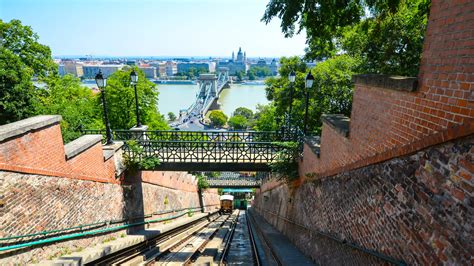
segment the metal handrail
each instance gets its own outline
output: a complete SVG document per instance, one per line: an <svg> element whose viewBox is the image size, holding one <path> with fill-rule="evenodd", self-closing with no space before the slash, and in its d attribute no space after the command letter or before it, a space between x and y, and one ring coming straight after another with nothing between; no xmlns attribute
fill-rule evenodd
<svg viewBox="0 0 474 266"><path fill-rule="evenodd" d="M82 231L86 228L96 226L102 226L111 224L124 223L124 222L144 218L148 218L154 215L158 215L170 213L193 209L192 210L203 208L200 206L196 207L190 207L186 208L157 211L150 214L146 214L142 216L138 216L124 219L120 220L109 220L87 224L83 224L71 227L66 228L43 231L36 233L21 235L11 236L0 238L0 241L5 241L24 238L28 238L38 236L45 236L47 235L61 233L78 229ZM220 204L212 204L203 206L204 207L216 206Z"/></svg>

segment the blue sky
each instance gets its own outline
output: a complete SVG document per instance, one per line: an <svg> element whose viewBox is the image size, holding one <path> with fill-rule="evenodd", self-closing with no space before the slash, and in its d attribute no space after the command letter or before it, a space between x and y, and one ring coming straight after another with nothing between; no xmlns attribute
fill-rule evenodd
<svg viewBox="0 0 474 266"><path fill-rule="evenodd" d="M305 45L305 35L301 34L289 39L284 38L279 26L280 20L275 20L267 26L260 21L268 0L123 0L0 0L0 18L5 21L20 19L25 25L29 25L40 35L40 42L51 47L53 55L85 55L138 56L228 56L241 45L249 57L263 56L267 57L295 55L303 55Z"/></svg>

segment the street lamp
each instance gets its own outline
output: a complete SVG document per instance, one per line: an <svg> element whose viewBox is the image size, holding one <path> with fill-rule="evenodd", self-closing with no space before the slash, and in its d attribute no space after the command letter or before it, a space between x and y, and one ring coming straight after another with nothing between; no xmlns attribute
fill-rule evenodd
<svg viewBox="0 0 474 266"><path fill-rule="evenodd" d="M138 75L133 69L131 73L130 72L131 83L134 87L135 96L136 108L136 117L137 123L136 127L140 127L142 126L140 120L139 108L138 99L137 89L136 86L138 82Z"/></svg>
<svg viewBox="0 0 474 266"><path fill-rule="evenodd" d="M113 139L109 121L108 116L106 101L105 94L105 89L107 81L107 79L103 77L101 70L100 69L96 76L95 75L95 80L97 85L101 92L101 97L102 103L104 110L104 117L106 129L106 144L108 145L113 144Z"/></svg>
<svg viewBox="0 0 474 266"><path fill-rule="evenodd" d="M289 74L288 78L290 82L290 100L288 116L289 122L291 122L292 105L293 101L293 95L294 87L293 85L295 81L296 77L296 73L292 70Z"/></svg>
<svg viewBox="0 0 474 266"><path fill-rule="evenodd" d="M309 92L312 87L314 82L314 78L311 73L311 71L310 70L306 77L305 83L306 93L306 104L305 108L304 127L304 133L306 136L307 130L308 110L309 106Z"/></svg>

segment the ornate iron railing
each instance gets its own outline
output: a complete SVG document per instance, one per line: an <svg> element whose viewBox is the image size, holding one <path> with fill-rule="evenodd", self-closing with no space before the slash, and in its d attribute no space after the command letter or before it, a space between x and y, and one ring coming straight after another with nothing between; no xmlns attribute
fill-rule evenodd
<svg viewBox="0 0 474 266"><path fill-rule="evenodd" d="M270 142L293 141L299 141L302 136L302 132L294 129L289 130L283 129L285 130L273 131L177 131L144 131L122 130L112 130L112 133L114 140L124 141L136 139L159 141L198 141L221 142ZM80 131L83 134L102 134L105 138L105 130L93 130L85 129Z"/></svg>
<svg viewBox="0 0 474 266"><path fill-rule="evenodd" d="M145 140L140 140L136 143L141 147L140 151L136 151L131 147L129 142L125 142L123 149L126 154L135 160L142 160L145 158L154 157L159 159L161 163L269 163L273 161L279 153L286 148L274 142L242 142L220 141L167 141Z"/></svg>
<svg viewBox="0 0 474 266"><path fill-rule="evenodd" d="M262 165L270 163L285 155L285 146L280 144L279 142L295 141L300 143L302 148L303 135L299 129L283 128L283 130L277 131L157 131L112 130L114 140L124 142L123 150L128 157L135 161L141 161L146 158L158 158L161 163L199 164L203 163L222 164L258 164ZM105 130L81 130L83 134L101 134L105 137Z"/></svg>

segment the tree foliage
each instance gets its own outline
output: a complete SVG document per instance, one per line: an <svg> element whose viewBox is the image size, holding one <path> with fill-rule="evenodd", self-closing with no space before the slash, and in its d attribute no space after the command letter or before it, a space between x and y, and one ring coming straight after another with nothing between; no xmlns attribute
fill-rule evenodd
<svg viewBox="0 0 474 266"><path fill-rule="evenodd" d="M360 58L362 61L358 71L362 73L380 73L413 76L417 75L420 63L421 55L428 17L429 5L429 1L425 0L413 0L409 1L402 1L398 7L397 12L388 14L382 18L378 17L370 17L364 20L352 27L348 27L344 32L340 42L342 49L352 56Z"/></svg>
<svg viewBox="0 0 474 266"><path fill-rule="evenodd" d="M0 60L0 124L8 123L29 117L35 113L34 106L36 99L36 92L31 78L35 77L41 79L49 75L55 74L56 68L51 56L51 52L49 47L38 43L39 36L32 31L31 27L22 25L19 20L12 20L9 22L5 22L0 19Z"/></svg>
<svg viewBox="0 0 474 266"><path fill-rule="evenodd" d="M207 69L203 67L198 68L190 67L188 71L184 72L180 72L175 75L180 76L184 76L188 79L193 79L198 78L200 74L202 74L209 73L208 69Z"/></svg>
<svg viewBox="0 0 474 266"><path fill-rule="evenodd" d="M136 125L135 102L134 88L130 84L130 75L131 69L126 69L114 73L107 79L106 96L107 105L111 127L115 129L128 129ZM143 71L135 69L139 76L137 86L136 84L140 111L140 117L142 124L148 125L150 130L162 130L169 128L164 118L159 112L157 107L158 95L158 89L154 83L145 78Z"/></svg>
<svg viewBox="0 0 474 266"><path fill-rule="evenodd" d="M273 131L278 129L277 117L276 110L274 103L269 103L271 104L263 105L257 105L257 110L255 114L255 118L254 129L260 131Z"/></svg>
<svg viewBox="0 0 474 266"><path fill-rule="evenodd" d="M262 78L269 76L272 76L273 74L269 67L267 66L261 66L263 67L258 66L254 66L249 69L247 74L249 78L249 80L254 80L257 78L255 77Z"/></svg>
<svg viewBox="0 0 474 266"><path fill-rule="evenodd" d="M36 104L36 113L41 114L58 114L62 116L61 126L64 142L68 142L80 136L79 127L90 128L103 128L103 124L100 115L100 107L98 103L97 95L94 95L91 89L80 85L80 80L70 75L62 77L54 76L45 79L45 86L38 90L38 100Z"/></svg>
<svg viewBox="0 0 474 266"><path fill-rule="evenodd" d="M176 115L172 112L168 112L167 116L168 114L168 120L171 121L175 121L177 119Z"/></svg>
<svg viewBox="0 0 474 266"><path fill-rule="evenodd" d="M234 116L242 116L246 118L247 119L252 119L254 115L252 110L248 109L250 108L242 107L238 107L233 113Z"/></svg>
<svg viewBox="0 0 474 266"><path fill-rule="evenodd" d="M332 1L316 0L312 1L300 0L284 0L280 1L270 1L261 20L268 24L273 18L277 17L281 19L281 29L287 38L305 29L307 38L306 58L319 60L329 58L337 54L346 52L355 57L361 57L362 62L370 64L366 68L361 63L361 71L376 73L411 75L417 74L429 9L430 0L374 0Z"/></svg>
<svg viewBox="0 0 474 266"><path fill-rule="evenodd" d="M218 110L212 110L209 116L212 126L217 127L223 127L226 123L228 119L228 118L222 111Z"/></svg>
<svg viewBox="0 0 474 266"><path fill-rule="evenodd" d="M308 126L309 130L319 132L321 125L320 116L325 113L334 113L350 115L352 99L352 87L351 78L359 64L359 61L347 55L340 55L327 60L316 65L311 71L315 79L313 86L309 91L309 105ZM304 119L306 90L305 87L305 79L308 71L304 62L300 59L296 57L290 58L282 58L281 62L280 77L267 79L266 84L267 98L272 101L272 105L267 107L257 120L256 125L258 130L275 128L277 118L282 119L289 108L291 86L293 86L293 95L292 122L298 126L302 127ZM288 75L290 69L294 69L296 74L295 84L289 85Z"/></svg>
<svg viewBox="0 0 474 266"><path fill-rule="evenodd" d="M248 121L247 118L241 115L234 115L229 119L228 124L230 127L231 128L235 130L242 130L246 129L248 125Z"/></svg>

